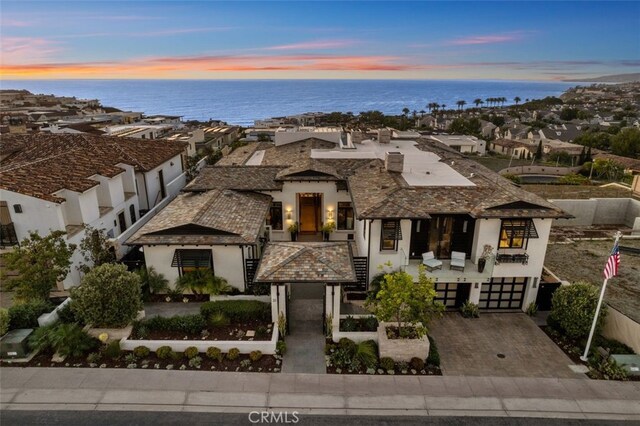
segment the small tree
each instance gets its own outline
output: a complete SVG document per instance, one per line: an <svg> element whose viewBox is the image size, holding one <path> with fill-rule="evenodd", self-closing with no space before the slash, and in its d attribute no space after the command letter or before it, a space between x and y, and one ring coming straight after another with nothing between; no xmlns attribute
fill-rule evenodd
<svg viewBox="0 0 640 426"><path fill-rule="evenodd" d="M136 272L140 278L142 288L147 288L151 294L156 294L163 293L167 291L169 287L169 282L163 274L156 272L154 266L149 266L151 267L138 269Z"/></svg>
<svg viewBox="0 0 640 426"><path fill-rule="evenodd" d="M71 290L71 295L73 302L72 307L77 316L87 324L91 324L95 327L121 327L127 325L136 318L138 311L142 309L140 278L137 274L128 272L125 265L117 264L104 264L95 268L85 275L80 286Z"/></svg>
<svg viewBox="0 0 640 426"><path fill-rule="evenodd" d="M552 323L556 323L567 336L576 339L584 338L589 334L599 297L599 287L586 282L577 282L568 286L562 286L556 290L552 298L552 308L549 318ZM603 326L606 315L606 306L602 306L597 324L596 332L599 332Z"/></svg>
<svg viewBox="0 0 640 426"><path fill-rule="evenodd" d="M96 229L88 225L85 229L85 236L81 241L79 247L85 263L84 263L77 267L81 271L86 274L91 268L99 266L106 263L111 263L115 262L115 254L108 242L109 237L106 234L105 229Z"/></svg>
<svg viewBox="0 0 640 426"><path fill-rule="evenodd" d="M5 263L6 269L18 272L18 277L6 281L7 288L16 290L17 299L22 301L39 300L48 300L49 294L56 282L64 279L70 271L71 261L70 259L76 247L72 244L67 244L64 237L65 231L54 231L45 237L41 237L37 232L30 232L29 237L24 239L19 246L5 256Z"/></svg>
<svg viewBox="0 0 640 426"><path fill-rule="evenodd" d="M418 322L425 326L435 317L440 316L444 310L444 306L439 302L433 300L436 295L433 282L425 276L424 266L420 265L418 271L418 282L414 283L413 277L405 271L396 271L385 275L375 299L368 301L367 305L376 316L383 321L393 321L397 323L398 334L402 336L403 323L414 327L416 334L420 336L426 334L426 327L416 327Z"/></svg>

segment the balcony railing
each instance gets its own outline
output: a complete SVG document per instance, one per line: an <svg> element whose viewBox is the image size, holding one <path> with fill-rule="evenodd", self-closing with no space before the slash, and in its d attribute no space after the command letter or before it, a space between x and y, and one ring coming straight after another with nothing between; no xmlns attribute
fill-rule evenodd
<svg viewBox="0 0 640 426"><path fill-rule="evenodd" d="M496 257L496 264L507 263L515 264L518 263L524 265L528 264L529 255L526 253L518 253L514 254L504 253L498 253Z"/></svg>

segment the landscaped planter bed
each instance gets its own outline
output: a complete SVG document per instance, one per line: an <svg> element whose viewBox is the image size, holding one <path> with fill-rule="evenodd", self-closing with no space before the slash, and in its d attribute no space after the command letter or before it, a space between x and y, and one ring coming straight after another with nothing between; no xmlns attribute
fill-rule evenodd
<svg viewBox="0 0 640 426"><path fill-rule="evenodd" d="M115 360L109 359L104 359L94 363L89 363L85 357L70 357L59 363L51 361L53 353L47 352L36 355L33 359L26 363L22 362L0 361L0 367L54 367L97 368L125 368L148 369L181 370L222 371L267 372L279 372L281 368L281 360L279 356L269 355L263 355L258 361L251 361L249 366L244 360L249 360L249 355L242 354L235 360L224 359L220 361L211 359L202 353L198 354L202 359L199 369L189 365L189 359L183 356L179 359L160 359L152 352L147 357L137 360L134 365L126 361L125 357L133 352L123 351L119 359Z"/></svg>
<svg viewBox="0 0 640 426"><path fill-rule="evenodd" d="M172 296L165 294L151 294L147 297L146 302L153 303L165 302L166 303L185 303L202 302L206 302L210 300L210 296L207 294L183 294Z"/></svg>
<svg viewBox="0 0 640 426"><path fill-rule="evenodd" d="M230 324L225 326L207 327L199 333L186 333L178 331L149 330L144 337L139 335L139 328L134 331L129 340L186 340L211 341L270 341L273 329L273 324L263 321L255 320L252 320L241 323ZM253 331L256 333L252 336L248 336L246 331ZM259 328L265 329L264 333L258 333Z"/></svg>
<svg viewBox="0 0 640 426"><path fill-rule="evenodd" d="M427 366L422 370L419 371L414 369L409 368L408 370L402 371L396 366L393 371L393 374L380 368L376 369L374 373L367 373L367 369L365 368L355 371L351 371L340 369L340 372L337 371L336 367L327 367L326 371L328 375L329 374L358 374L381 375L403 375L407 376L418 375L442 375L441 367L431 366Z"/></svg>
<svg viewBox="0 0 640 426"><path fill-rule="evenodd" d="M345 318L340 318L340 332L377 332L378 322L375 317L369 316L356 317L352 316L348 316Z"/></svg>
<svg viewBox="0 0 640 426"><path fill-rule="evenodd" d="M589 378L598 380L602 379L601 375L585 362L580 359L585 349L586 342L575 340L577 339L572 339L558 332L551 327L547 326L542 326L540 327L555 344L575 363L579 365L584 365L590 368L590 371L586 374ZM640 376L629 376L626 379L632 381L640 381ZM600 346L596 338L592 344L592 349Z"/></svg>

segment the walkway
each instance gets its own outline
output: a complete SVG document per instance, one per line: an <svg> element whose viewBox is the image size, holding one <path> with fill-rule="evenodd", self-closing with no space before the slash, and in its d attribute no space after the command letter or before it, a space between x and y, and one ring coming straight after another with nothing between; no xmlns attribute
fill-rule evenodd
<svg viewBox="0 0 640 426"><path fill-rule="evenodd" d="M221 373L198 371L173 371L66 368L7 368L1 368L0 410L93 410L247 412L252 410L297 411L301 414L363 415L476 416L549 417L640 420L640 382L614 382L572 379L506 378L480 377L331 375L240 373Z"/></svg>
<svg viewBox="0 0 640 426"><path fill-rule="evenodd" d="M297 283L292 285L292 295L289 305L289 320L290 334L286 336L287 351L283 361L283 373L302 373L325 374L326 370L324 352L325 339L322 328L324 284Z"/></svg>
<svg viewBox="0 0 640 426"><path fill-rule="evenodd" d="M192 315L200 313L200 307L204 302L174 303L169 303L155 302L153 303L144 303L145 317L150 318L155 316L170 317L180 315Z"/></svg>
<svg viewBox="0 0 640 426"><path fill-rule="evenodd" d="M442 362L443 375L492 376L531 377L584 378L583 374L574 373L568 366L574 364L550 338L525 313L480 313L480 318L472 319L463 318L458 312L445 313L443 318L432 322L430 331L437 344Z"/></svg>

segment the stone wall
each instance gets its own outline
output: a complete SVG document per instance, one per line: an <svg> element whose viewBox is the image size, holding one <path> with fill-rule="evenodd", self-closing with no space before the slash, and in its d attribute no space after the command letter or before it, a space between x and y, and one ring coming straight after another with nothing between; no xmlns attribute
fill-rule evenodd
<svg viewBox="0 0 640 426"><path fill-rule="evenodd" d="M592 198L587 200L575 199L555 199L549 200L554 204L566 212L574 216L574 219L563 219L558 223L564 226L616 225L624 225L632 228L636 225L640 227L640 223L636 220L640 215L640 201L629 198Z"/></svg>
<svg viewBox="0 0 640 426"><path fill-rule="evenodd" d="M377 331L378 336L379 354L380 358L388 357L397 362L402 361L408 362L415 357L425 360L429 357L430 343L426 334L421 339L388 339L386 332L386 328L395 324L391 323L380 322Z"/></svg>

